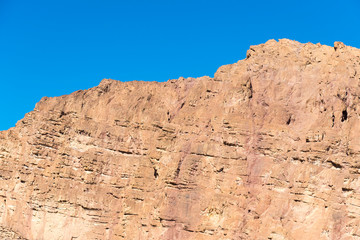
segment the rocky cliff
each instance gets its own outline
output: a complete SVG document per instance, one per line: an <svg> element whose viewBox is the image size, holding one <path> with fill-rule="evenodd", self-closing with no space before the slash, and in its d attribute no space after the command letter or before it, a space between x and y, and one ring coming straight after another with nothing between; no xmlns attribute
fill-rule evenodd
<svg viewBox="0 0 360 240"><path fill-rule="evenodd" d="M233 64L220 67L213 78L207 77L172 80L165 82L122 82L106 79L94 88L55 98L44 98L14 128L0 133L0 231L4 238L45 240L96 239L337 239L360 239L360 50L336 42L334 47L308 43L304 44L284 39L278 41L272 40L257 46L251 46L245 59Z"/></svg>

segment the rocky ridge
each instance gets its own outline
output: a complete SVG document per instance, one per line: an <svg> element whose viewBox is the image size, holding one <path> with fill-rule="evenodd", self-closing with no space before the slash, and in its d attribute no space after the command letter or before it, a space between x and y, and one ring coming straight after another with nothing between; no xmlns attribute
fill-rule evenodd
<svg viewBox="0 0 360 240"><path fill-rule="evenodd" d="M246 59L219 68L213 78L207 77L172 80L165 82L123 82L105 79L97 87L54 98L44 98L15 127L0 133L0 233L5 234L15 232L25 239L259 239L360 239L360 140L359 136L360 120L360 50L337 42L332 47L283 39L249 47Z"/></svg>

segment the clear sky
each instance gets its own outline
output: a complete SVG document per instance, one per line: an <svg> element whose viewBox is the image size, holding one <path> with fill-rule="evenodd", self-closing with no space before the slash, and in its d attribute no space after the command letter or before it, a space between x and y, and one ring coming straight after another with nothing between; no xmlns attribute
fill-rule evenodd
<svg viewBox="0 0 360 240"><path fill-rule="evenodd" d="M124 81L136 80L155 81L164 81L184 77L212 76L219 66L235 62L244 58L250 45L263 43L270 39L288 38L303 42L309 42L333 45L333 41L341 41L348 45L360 48L360 0L326 1L280 1L200 0L143 0L113 0L0 0L0 78L1 84L0 105L0 131L13 126L44 96L57 96L96 86L104 77Z"/></svg>

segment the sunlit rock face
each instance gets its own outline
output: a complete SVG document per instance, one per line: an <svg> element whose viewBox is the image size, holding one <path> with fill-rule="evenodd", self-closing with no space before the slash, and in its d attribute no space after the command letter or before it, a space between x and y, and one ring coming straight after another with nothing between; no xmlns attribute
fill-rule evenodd
<svg viewBox="0 0 360 240"><path fill-rule="evenodd" d="M0 133L0 230L6 239L50 240L126 239L324 239L360 239L360 85L360 50L336 42L333 47L310 43L303 44L285 39L249 47L247 58L236 63L220 67L213 78L207 77L172 80L165 82L122 82L106 79L94 88L55 98L44 98L12 129Z"/></svg>

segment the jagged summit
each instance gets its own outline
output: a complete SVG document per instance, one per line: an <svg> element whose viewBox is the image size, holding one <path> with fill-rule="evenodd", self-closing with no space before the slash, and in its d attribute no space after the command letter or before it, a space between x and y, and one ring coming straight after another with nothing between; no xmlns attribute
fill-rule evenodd
<svg viewBox="0 0 360 240"><path fill-rule="evenodd" d="M163 82L121 82L104 78L97 87L54 98L44 98L14 128L0 133L0 231L29 239L339 239L354 239L360 236L360 189L359 185L360 131L360 86L360 50L336 42L333 47L281 39L250 47L246 59L219 68L213 77L185 78Z"/></svg>

